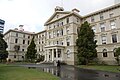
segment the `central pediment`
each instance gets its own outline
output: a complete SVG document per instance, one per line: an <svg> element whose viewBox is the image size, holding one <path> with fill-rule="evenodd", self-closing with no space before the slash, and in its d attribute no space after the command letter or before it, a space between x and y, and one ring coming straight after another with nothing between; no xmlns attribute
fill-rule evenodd
<svg viewBox="0 0 120 80"><path fill-rule="evenodd" d="M56 11L45 23L44 25L48 25L46 24L49 23L53 21L57 20L65 16L70 14L70 12L66 11Z"/></svg>

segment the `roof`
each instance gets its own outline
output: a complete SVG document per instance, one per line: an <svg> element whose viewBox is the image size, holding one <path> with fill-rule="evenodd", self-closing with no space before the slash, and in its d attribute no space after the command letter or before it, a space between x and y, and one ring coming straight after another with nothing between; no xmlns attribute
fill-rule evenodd
<svg viewBox="0 0 120 80"><path fill-rule="evenodd" d="M27 34L32 34L30 35L35 34L34 32L30 32L26 31L16 30L11 29L9 30L5 33L3 34L5 35L9 33L10 32L17 32Z"/></svg>
<svg viewBox="0 0 120 80"><path fill-rule="evenodd" d="M114 9L118 7L120 7L120 3L116 4L106 8L93 12L82 17L84 18L88 17L101 13Z"/></svg>
<svg viewBox="0 0 120 80"><path fill-rule="evenodd" d="M71 11L57 11L45 22L44 26L48 25L48 24L52 23L61 19L69 16L72 15L79 16L77 17L81 18L83 17L78 14L78 13ZM64 16L55 20L51 22L50 21L59 13L64 14L68 14Z"/></svg>
<svg viewBox="0 0 120 80"><path fill-rule="evenodd" d="M46 26L48 22L52 20L58 13L65 14L69 14L71 12L69 11L55 11L55 13L46 21L44 25Z"/></svg>
<svg viewBox="0 0 120 80"><path fill-rule="evenodd" d="M47 31L45 30L42 31L35 34L38 34L43 33Z"/></svg>

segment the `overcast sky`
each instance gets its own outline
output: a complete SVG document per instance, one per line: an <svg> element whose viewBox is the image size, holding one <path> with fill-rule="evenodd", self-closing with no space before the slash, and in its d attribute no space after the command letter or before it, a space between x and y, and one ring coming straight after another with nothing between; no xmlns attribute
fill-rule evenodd
<svg viewBox="0 0 120 80"><path fill-rule="evenodd" d="M80 10L80 15L83 15L81 16L88 14L97 10L99 10L112 5L114 4L114 0L0 0L0 19L1 19L5 20L6 24L5 22L5 28L4 32L8 31L9 29L13 29L17 27L17 29L19 25L25 25L24 28L27 31L35 32L39 32L43 30L44 30L44 24L47 20L54 12L54 8L57 6L63 6L65 11L70 11L74 8L76 8Z"/></svg>

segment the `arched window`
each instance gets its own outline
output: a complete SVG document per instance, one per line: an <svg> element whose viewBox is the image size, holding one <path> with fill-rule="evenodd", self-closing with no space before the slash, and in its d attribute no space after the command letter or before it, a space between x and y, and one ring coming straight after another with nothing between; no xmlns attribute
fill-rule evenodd
<svg viewBox="0 0 120 80"><path fill-rule="evenodd" d="M107 57L107 50L105 49L103 49L103 57Z"/></svg>
<svg viewBox="0 0 120 80"><path fill-rule="evenodd" d="M116 53L116 49L118 48L114 48L113 51L114 57L117 57Z"/></svg>

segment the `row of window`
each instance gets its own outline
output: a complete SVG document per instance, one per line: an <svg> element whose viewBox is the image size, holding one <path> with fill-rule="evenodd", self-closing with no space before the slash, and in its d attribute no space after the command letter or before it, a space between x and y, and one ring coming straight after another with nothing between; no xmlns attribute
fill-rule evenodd
<svg viewBox="0 0 120 80"><path fill-rule="evenodd" d="M104 36L101 36L102 44L106 44L107 42L107 40L106 35L102 35ZM112 43L117 43L118 41L117 40L117 36L118 35L114 34L112 36Z"/></svg>
<svg viewBox="0 0 120 80"><path fill-rule="evenodd" d="M58 30L54 31L53 32L53 38L61 36L63 36L63 29ZM52 38L52 35L50 31L49 34L49 38Z"/></svg>
<svg viewBox="0 0 120 80"><path fill-rule="evenodd" d="M19 37L19 35L20 34L16 33L16 37ZM23 34L23 38L26 38L26 36L27 35ZM30 37L31 36L28 36L28 40Z"/></svg>
<svg viewBox="0 0 120 80"><path fill-rule="evenodd" d="M102 12L99 16L99 19L102 20L104 19L104 16ZM109 15L110 19L111 18L115 15L114 14L112 11ZM95 17L93 15L91 18L91 22L95 22Z"/></svg>
<svg viewBox="0 0 120 80"><path fill-rule="evenodd" d="M43 49L43 45L40 50L40 48L39 47L38 51L45 51Z"/></svg>
<svg viewBox="0 0 120 80"><path fill-rule="evenodd" d="M40 42L39 40L39 44L44 44L44 41Z"/></svg>
<svg viewBox="0 0 120 80"><path fill-rule="evenodd" d="M59 27L64 25L64 22L62 21L58 22L56 22L53 26L53 28ZM66 22L68 25L69 21L69 18L66 18ZM49 29L52 29L52 25L49 25Z"/></svg>
<svg viewBox="0 0 120 80"><path fill-rule="evenodd" d="M18 43L18 39L15 39L15 43ZM23 40L23 44L27 43L25 42L27 41ZM30 42L29 39L27 44L29 45Z"/></svg>
<svg viewBox="0 0 120 80"><path fill-rule="evenodd" d="M36 38L42 38L43 39L45 37L43 33L42 35L37 35Z"/></svg>
<svg viewBox="0 0 120 80"><path fill-rule="evenodd" d="M53 45L64 45L64 42L62 41L55 41L54 40ZM68 41L66 42L67 46L70 46L70 41ZM49 41L49 45L51 45L51 41Z"/></svg>
<svg viewBox="0 0 120 80"><path fill-rule="evenodd" d="M108 57L107 49L103 49L103 57ZM116 52L116 47L113 51L114 57L117 57Z"/></svg>
<svg viewBox="0 0 120 80"><path fill-rule="evenodd" d="M63 30L64 29L60 29L60 30L53 31L53 37L53 38L63 36L64 35ZM69 34L70 30L69 31L69 27L70 26L66 27L66 34ZM50 31L49 34L49 38L52 38L52 33Z"/></svg>
<svg viewBox="0 0 120 80"><path fill-rule="evenodd" d="M14 55L14 59L15 58L18 56ZM24 56L21 56L22 59L24 59ZM20 56L19 57L20 59Z"/></svg>
<svg viewBox="0 0 120 80"><path fill-rule="evenodd" d="M106 31L106 27L107 28L105 24L106 23L100 23L100 31L102 32ZM114 20L112 20L111 19L110 24L111 29L116 29L116 24ZM96 33L96 26L94 26L96 25L92 26L93 31Z"/></svg>

